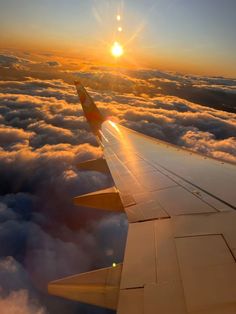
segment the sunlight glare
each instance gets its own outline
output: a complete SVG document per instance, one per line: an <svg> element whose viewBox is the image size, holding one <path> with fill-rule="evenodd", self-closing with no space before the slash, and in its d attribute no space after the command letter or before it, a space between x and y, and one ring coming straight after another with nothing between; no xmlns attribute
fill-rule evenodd
<svg viewBox="0 0 236 314"><path fill-rule="evenodd" d="M117 21L120 21L121 20L121 16L119 15L116 16Z"/></svg>
<svg viewBox="0 0 236 314"><path fill-rule="evenodd" d="M116 123L110 120L108 120L108 122L120 135L121 133L121 132L119 128Z"/></svg>
<svg viewBox="0 0 236 314"><path fill-rule="evenodd" d="M112 47L111 50L112 55L117 58L118 57L122 56L124 52L123 49L123 48L120 43L116 42L115 42Z"/></svg>
<svg viewBox="0 0 236 314"><path fill-rule="evenodd" d="M118 27L118 31L121 32L122 32L122 27Z"/></svg>

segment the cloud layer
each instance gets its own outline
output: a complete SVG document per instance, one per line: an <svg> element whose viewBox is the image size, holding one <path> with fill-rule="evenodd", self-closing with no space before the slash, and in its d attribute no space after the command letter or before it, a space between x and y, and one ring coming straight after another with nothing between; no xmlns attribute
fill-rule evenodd
<svg viewBox="0 0 236 314"><path fill-rule="evenodd" d="M79 172L76 166L81 161L100 157L102 153L90 131L82 113L73 85L68 82L80 77L104 114L113 117L124 125L151 136L227 161L236 162L236 117L234 113L216 110L207 106L208 91L215 93L210 100L217 98L219 104L218 92L229 95L228 104L235 93L236 80L221 78L207 78L148 70L124 70L116 71L88 65L86 70L65 70L62 64L55 60L37 62L3 53L0 57L0 68L10 70L5 72L5 79L0 81L0 240L0 306L5 309L7 314L18 313L63 313L111 313L104 311L48 296L46 292L46 285L50 280L104 266L122 260L127 228L127 223L124 215L115 215L96 210L73 206L72 198L77 195L112 186L112 178L96 172ZM192 99L201 98L199 94L204 95L204 107L196 103ZM50 68L50 79L45 72L45 67ZM199 93L190 95L192 87ZM35 66L40 67L40 72L35 72ZM184 89L187 97L182 96Z"/></svg>

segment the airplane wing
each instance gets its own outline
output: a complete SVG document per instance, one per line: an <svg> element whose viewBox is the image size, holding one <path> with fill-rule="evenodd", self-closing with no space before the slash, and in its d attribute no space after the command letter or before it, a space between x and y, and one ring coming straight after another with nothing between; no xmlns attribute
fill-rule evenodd
<svg viewBox="0 0 236 314"><path fill-rule="evenodd" d="M54 281L49 284L49 293L117 310L117 314L232 314L236 312L236 165L213 159L138 133L102 117L94 103L80 83L76 83L77 88L86 116L104 152L104 159L89 161L80 165L80 169L90 169L105 172L110 171L114 180L115 186L109 189L76 197L74 202L79 205L117 211L125 211L129 224L124 260L122 264L113 267ZM88 108L93 112L95 107L95 114L86 115Z"/></svg>

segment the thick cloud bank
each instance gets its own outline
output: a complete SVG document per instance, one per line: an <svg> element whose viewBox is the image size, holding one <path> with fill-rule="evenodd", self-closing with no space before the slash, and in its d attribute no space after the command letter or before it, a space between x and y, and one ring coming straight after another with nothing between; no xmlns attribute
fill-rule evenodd
<svg viewBox="0 0 236 314"><path fill-rule="evenodd" d="M80 161L100 157L102 153L90 131L84 118L73 86L70 81L79 77L87 87L104 114L115 117L120 123L138 131L192 150L227 161L236 162L236 117L234 113L217 110L208 106L206 101L203 107L192 100L200 97L199 93L183 97L183 90L187 86L199 91L206 97L205 90L229 95L228 105L235 95L235 80L220 78L203 78L195 76L182 76L177 74L143 70L115 72L106 68L91 67L82 71L65 71L59 62L51 60L39 63L49 68L53 77L48 77L43 71L35 73L31 68L39 65L26 59L4 54L0 56L0 66L5 71L7 67L10 72L5 72L5 79L0 81L0 249L0 302L1 314L26 313L110 313L110 312L47 296L46 285L50 280L108 265L122 260L127 228L127 223L124 215L115 215L96 210L73 206L72 200L73 196L105 188L112 184L112 178L96 172L79 172L76 166ZM219 94L207 94L208 100L212 101Z"/></svg>
<svg viewBox="0 0 236 314"><path fill-rule="evenodd" d="M74 94L74 88L60 81L42 81L29 79L25 82L1 82L0 105L1 118L0 135L0 221L1 225L0 232L0 256L3 260L2 265L11 265L3 261L10 259L14 271L0 272L0 296L0 305L8 314L15 313L74 313L80 309L86 313L105 313L109 311L101 311L73 303L73 304L47 296L46 291L47 283L51 280L100 267L111 265L113 261L119 262L122 258L127 224L124 215L114 215L91 209L77 207L73 205L72 198L77 195L108 187L112 184L111 178L95 172L78 172L76 165L81 161L101 157L101 152L94 138L90 133ZM7 281L11 286L4 286ZM11 309L7 306L11 303Z"/></svg>

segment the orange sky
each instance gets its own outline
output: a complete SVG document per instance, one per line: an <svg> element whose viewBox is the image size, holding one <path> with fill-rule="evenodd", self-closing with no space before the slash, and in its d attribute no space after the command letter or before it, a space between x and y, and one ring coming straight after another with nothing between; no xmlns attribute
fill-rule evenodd
<svg viewBox="0 0 236 314"><path fill-rule="evenodd" d="M51 52L54 56L61 55L94 62L103 65L126 66L135 68L140 67L148 67L174 71L208 75L236 76L236 41L234 27L236 22L235 13L236 6L229 0L220 3L207 0L202 0L192 3L186 0L171 1L167 0L154 1L150 0L135 3L129 0L125 1L95 1L89 0L85 2L78 0L76 3L72 0L65 1L55 0L50 1L22 0L21 5L15 0L4 1L1 7L0 18L0 24L1 48L15 48L37 52L42 51ZM118 41L124 46L124 55L118 60L111 56L110 50L114 41ZM118 22L116 17L119 12L121 18ZM122 27L122 32L118 32L118 27Z"/></svg>

